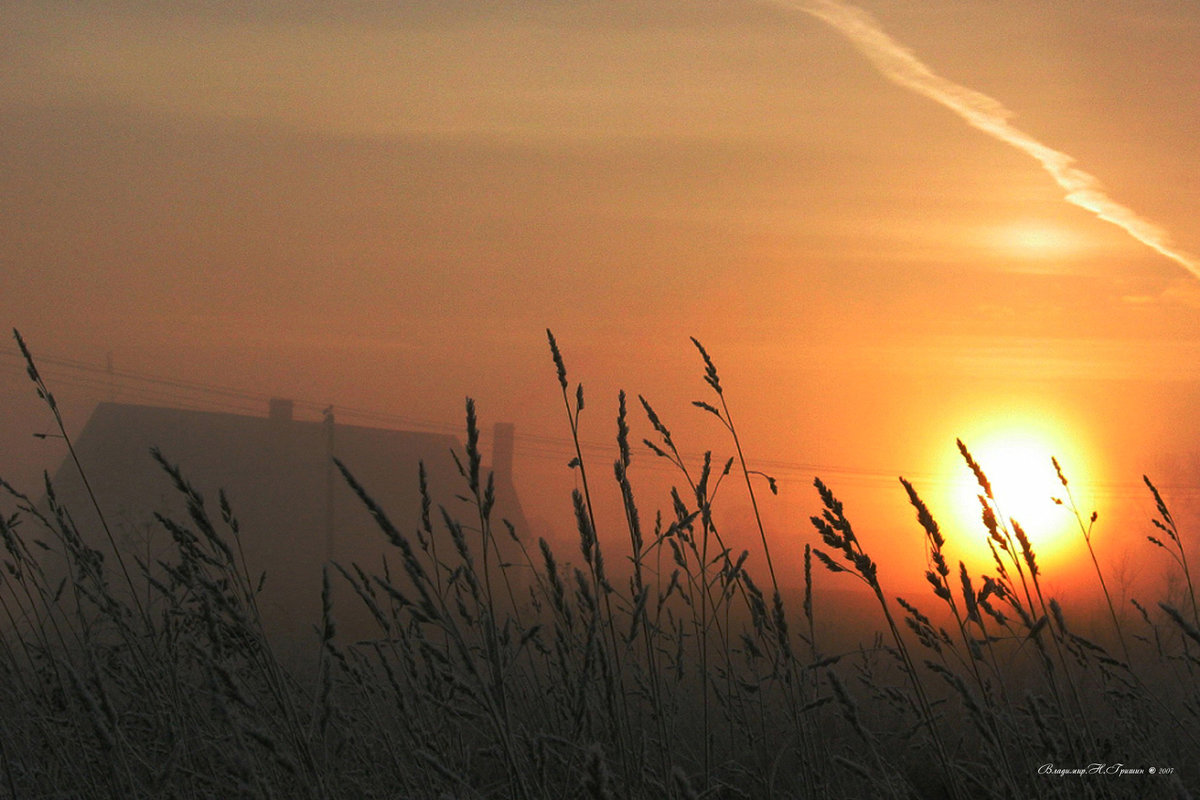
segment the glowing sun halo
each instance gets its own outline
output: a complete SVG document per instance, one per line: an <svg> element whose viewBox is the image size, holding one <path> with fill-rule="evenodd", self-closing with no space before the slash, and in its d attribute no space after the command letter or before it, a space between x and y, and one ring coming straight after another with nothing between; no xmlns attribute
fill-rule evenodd
<svg viewBox="0 0 1200 800"><path fill-rule="evenodd" d="M1055 498L1067 500L1066 492L1053 466L1052 457L1058 457L1073 491L1087 478L1080 470L1085 461L1080 457L1078 445L1061 432L1047 425L1034 422L1004 421L981 429L962 439L992 485L996 514L1004 520L1016 519L1028 535L1040 563L1054 560L1070 551L1080 540L1078 522L1068 505L1054 503ZM960 457L949 486L947 501L961 535L960 545L971 560L985 559L991 565L979 496L983 493L970 469ZM1080 514L1091 514L1081 507Z"/></svg>
<svg viewBox="0 0 1200 800"><path fill-rule="evenodd" d="M1032 221L1011 224L993 229L988 237L997 251L1016 259L1035 261L1060 258L1073 255L1085 248L1085 241L1074 231L1053 224Z"/></svg>

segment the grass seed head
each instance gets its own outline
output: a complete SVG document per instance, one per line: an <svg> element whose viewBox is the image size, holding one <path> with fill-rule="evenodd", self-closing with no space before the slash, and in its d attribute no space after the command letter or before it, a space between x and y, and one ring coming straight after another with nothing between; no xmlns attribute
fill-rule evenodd
<svg viewBox="0 0 1200 800"><path fill-rule="evenodd" d="M567 389L567 376L565 364L555 338L551 331L548 327L546 331L559 383L564 393Z"/></svg>

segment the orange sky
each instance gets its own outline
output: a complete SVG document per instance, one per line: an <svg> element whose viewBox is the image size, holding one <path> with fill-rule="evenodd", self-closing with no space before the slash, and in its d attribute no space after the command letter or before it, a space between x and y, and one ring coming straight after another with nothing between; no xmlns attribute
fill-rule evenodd
<svg viewBox="0 0 1200 800"><path fill-rule="evenodd" d="M700 449L727 447L688 403L706 389L688 335L700 337L718 361L750 452L785 478L777 525L808 541L815 472L843 491L881 543L919 539L895 475L903 472L935 493L957 436L1002 413L1067 420L1099 506L1138 521L1150 512L1136 486L1143 472L1169 471L1163 482L1195 487L1200 387L1200 283L1185 267L1073 203L1038 161L882 73L849 37L796 2L437 3L337 4L263 2L244 12L198 3L105 2L65 5L14 1L0 7L0 194L0 316L43 355L126 372L307 400L313 417L327 404L457 427L464 395L475 396L484 418L516 421L519 459L542 517L570 519L565 431L543 330L552 327L591 401L584 423L588 441L611 441L617 388L644 394ZM1190 0L974 3L873 1L858 6L936 76L1003 104L1010 124L1099 181L1106 196L1165 232L1181 253L1200 252L1200 8ZM10 470L27 482L61 453L28 435L47 426L9 344L1 361L5 407L0 440ZM61 367L58 392L78 428L98 398L178 402L183 392ZM226 408L231 399L190 394L190 401Z"/></svg>

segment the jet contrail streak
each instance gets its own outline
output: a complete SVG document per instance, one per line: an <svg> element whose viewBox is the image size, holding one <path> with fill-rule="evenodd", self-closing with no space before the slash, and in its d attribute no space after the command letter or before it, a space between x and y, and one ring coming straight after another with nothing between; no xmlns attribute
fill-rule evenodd
<svg viewBox="0 0 1200 800"><path fill-rule="evenodd" d="M1010 111L992 97L956 83L935 73L907 48L888 35L871 15L862 9L834 0L804 0L800 3L776 0L789 8L802 10L835 28L853 43L887 79L946 107L964 119L968 124L1034 158L1066 193L1066 200L1121 228L1135 239L1175 262L1200 280L1200 258L1175 248L1165 230L1109 197L1096 177L1074 166L1073 158L1038 141L1009 123Z"/></svg>

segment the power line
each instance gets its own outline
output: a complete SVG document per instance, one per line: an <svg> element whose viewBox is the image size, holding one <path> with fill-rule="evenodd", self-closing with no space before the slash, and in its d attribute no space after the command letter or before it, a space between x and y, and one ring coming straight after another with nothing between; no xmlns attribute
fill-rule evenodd
<svg viewBox="0 0 1200 800"><path fill-rule="evenodd" d="M177 379L128 370L118 370L73 359L40 355L36 359L39 371L52 380L51 388L67 386L104 394L116 391L124 398L194 410L230 412L259 416L273 395L198 381ZM783 482L808 481L815 476L840 485L893 487L901 474L919 485L943 487L958 480L940 474L876 468L872 469L833 464L764 459L754 461L750 466ZM459 435L463 425L423 419L393 413L335 404L338 418L387 425L403 429ZM514 450L525 458L568 461L575 456L575 443L569 438L519 432L514 437ZM1108 482L1080 484L1092 494L1112 497L1146 491L1142 483ZM25 375L24 357L16 349L0 348L0 374ZM616 458L618 445L614 442L580 440L580 448L587 456ZM677 470L676 466L648 452L637 460L636 468L667 472ZM329 407L328 403L300 398L294 405L318 413ZM1200 492L1200 485L1164 484L1159 489L1179 493ZM698 469L704 453L683 452L685 463ZM713 470L720 470L725 460L714 459Z"/></svg>

